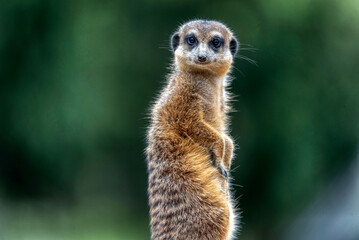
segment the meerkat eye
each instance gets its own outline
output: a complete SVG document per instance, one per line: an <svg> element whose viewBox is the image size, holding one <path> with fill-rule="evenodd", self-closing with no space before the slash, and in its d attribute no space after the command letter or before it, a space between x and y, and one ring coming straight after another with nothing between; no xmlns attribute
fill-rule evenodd
<svg viewBox="0 0 359 240"><path fill-rule="evenodd" d="M219 48L222 44L223 40L219 38L214 38L211 42L212 46L215 48Z"/></svg>
<svg viewBox="0 0 359 240"><path fill-rule="evenodd" d="M191 46L193 46L197 41L197 40L194 36L191 36L187 37L187 43Z"/></svg>

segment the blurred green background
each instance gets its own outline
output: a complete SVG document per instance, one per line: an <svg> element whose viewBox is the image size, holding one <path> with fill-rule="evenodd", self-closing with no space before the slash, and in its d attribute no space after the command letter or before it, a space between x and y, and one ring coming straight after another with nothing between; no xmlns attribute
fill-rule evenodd
<svg viewBox="0 0 359 240"><path fill-rule="evenodd" d="M241 240L271 239L322 239L316 238L284 237L287 231L301 214L313 203L320 192L347 172L355 160L359 136L359 2L355 0L313 0L192 1L182 0L107 1L79 0L66 1L12 0L0 3L0 240L48 240L59 239L130 240L150 238L146 188L147 180L144 150L149 107L164 84L172 56L169 46L169 37L181 23L196 18L216 19L224 22L234 31L243 48L238 54L257 60L257 66L239 58L235 62L231 91L236 95L233 105L237 111L232 114L232 134L238 146L233 166L234 189L242 214ZM359 208L351 223L359 228Z"/></svg>

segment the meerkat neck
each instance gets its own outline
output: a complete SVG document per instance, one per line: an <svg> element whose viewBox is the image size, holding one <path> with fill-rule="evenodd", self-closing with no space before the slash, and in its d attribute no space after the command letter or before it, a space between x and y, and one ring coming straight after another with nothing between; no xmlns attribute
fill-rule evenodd
<svg viewBox="0 0 359 240"><path fill-rule="evenodd" d="M223 89L226 76L227 75L219 76L210 73L198 72L188 72L177 70L175 74L176 75L181 75L183 76L190 81L196 84L200 84L201 85L205 84L212 88L217 89ZM182 79L184 78L179 78Z"/></svg>
<svg viewBox="0 0 359 240"><path fill-rule="evenodd" d="M170 81L170 85L175 86L181 86L185 81L187 86L191 86L191 89L201 96L207 101L212 103L215 106L220 105L224 101L225 81L225 76L204 75L202 72L197 74L180 71L176 71L174 75L178 77L173 77Z"/></svg>

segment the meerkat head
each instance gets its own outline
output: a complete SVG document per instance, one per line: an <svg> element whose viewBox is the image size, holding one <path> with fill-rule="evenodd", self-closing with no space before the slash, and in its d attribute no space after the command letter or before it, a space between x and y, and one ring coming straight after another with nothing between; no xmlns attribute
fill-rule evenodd
<svg viewBox="0 0 359 240"><path fill-rule="evenodd" d="M181 26L177 32L171 37L171 46L175 56L175 65L179 70L187 72L196 72L201 73L205 72L220 76L226 75L230 68L238 48L238 42L229 29L223 24L217 21L195 20L196 21L191 21Z"/></svg>

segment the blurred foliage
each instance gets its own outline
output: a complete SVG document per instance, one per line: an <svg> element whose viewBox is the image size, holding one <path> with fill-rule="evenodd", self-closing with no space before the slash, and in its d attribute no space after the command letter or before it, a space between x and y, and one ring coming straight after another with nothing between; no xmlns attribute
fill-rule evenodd
<svg viewBox="0 0 359 240"><path fill-rule="evenodd" d="M242 46L239 54L257 60L257 66L238 58L233 69L234 80L231 89L237 97L233 105L237 112L232 114L232 133L238 146L233 175L235 192L243 212L243 224L242 239L276 239L292 220L313 198L318 190L347 167L353 158L359 135L359 46L359 4L356 0L344 1L305 0L301 1L267 0L241 1L101 1L80 1L11 0L2 1L0 11L0 183L1 208L9 214L0 217L0 232L14 239L40 239L29 234L21 223L33 218L46 233L44 239L63 239L55 237L72 231L63 226L75 225L80 229L101 229L94 239L138 239L149 238L146 189L145 136L149 106L163 85L172 57L169 47L169 37L179 24L194 18L220 19L234 31ZM85 223L80 219L88 219L88 215L101 216L105 224ZM132 223L144 222L125 237L118 230L130 227ZM1 223L5 217L19 220L19 224L5 225ZM51 225L46 225L47 219L62 215ZM17 231L24 228L26 238L22 238ZM84 236L76 238L66 235L68 239L91 239ZM11 235L13 230L19 235ZM54 231L60 227L62 232Z"/></svg>

